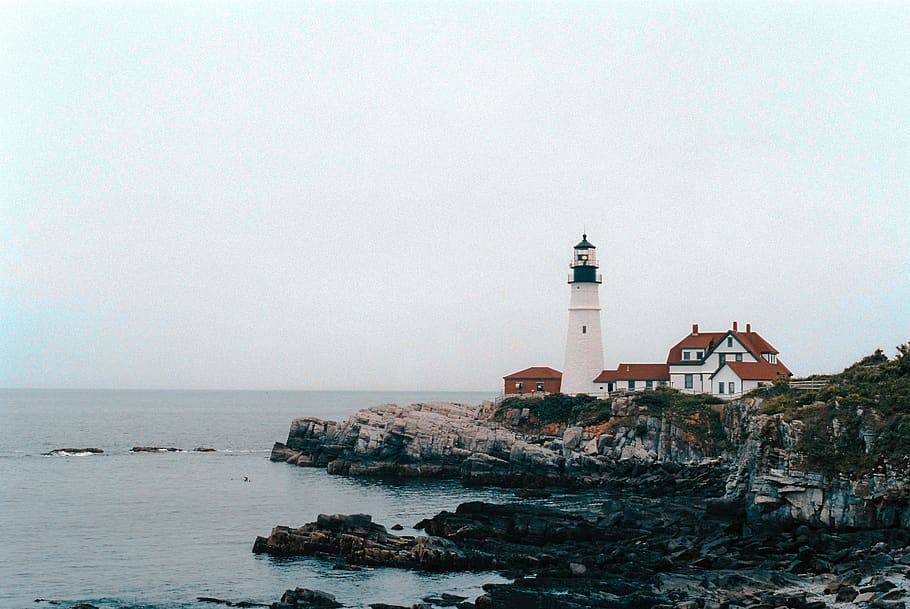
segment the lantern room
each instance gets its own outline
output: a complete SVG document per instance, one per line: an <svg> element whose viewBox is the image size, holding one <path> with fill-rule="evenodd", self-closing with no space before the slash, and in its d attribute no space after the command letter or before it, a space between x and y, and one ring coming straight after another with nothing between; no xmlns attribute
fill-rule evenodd
<svg viewBox="0 0 910 609"><path fill-rule="evenodd" d="M571 273L569 275L569 283L601 283L601 275L597 271L598 266L596 256L596 247L587 240L587 236L585 233L582 240L574 247L573 258L570 264Z"/></svg>

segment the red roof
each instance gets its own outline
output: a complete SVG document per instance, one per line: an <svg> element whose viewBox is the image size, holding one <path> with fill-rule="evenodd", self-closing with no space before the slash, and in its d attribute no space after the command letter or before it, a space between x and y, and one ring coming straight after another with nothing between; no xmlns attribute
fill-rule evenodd
<svg viewBox="0 0 910 609"><path fill-rule="evenodd" d="M616 370L604 370L593 382L604 382L620 380L670 380L669 369L669 365L664 363L620 363Z"/></svg>
<svg viewBox="0 0 910 609"><path fill-rule="evenodd" d="M563 374L559 371L549 367L539 366L537 367L531 367L511 374L503 377L504 380L534 380L557 379L561 379Z"/></svg>
<svg viewBox="0 0 910 609"><path fill-rule="evenodd" d="M734 337L757 359L761 359L761 355L765 353L779 354L775 348L756 332L745 332L729 330L722 332L701 332L688 335L670 349L667 359L667 364L680 363L695 363L696 360L682 360L682 350L700 349L704 350L706 356L730 334Z"/></svg>
<svg viewBox="0 0 910 609"><path fill-rule="evenodd" d="M741 380L772 380L780 376L791 376L792 374L786 366L778 360L776 364L771 364L764 360L756 362L726 362L726 364Z"/></svg>

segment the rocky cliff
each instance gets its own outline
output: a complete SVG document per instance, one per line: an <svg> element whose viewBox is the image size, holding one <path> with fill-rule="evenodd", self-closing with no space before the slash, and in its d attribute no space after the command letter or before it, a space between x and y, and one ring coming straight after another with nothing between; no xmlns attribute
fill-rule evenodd
<svg viewBox="0 0 910 609"><path fill-rule="evenodd" d="M893 403L881 399L856 413L857 397L813 401L818 395L803 394L779 409L780 397L754 397L722 404L700 403L674 392L654 392L597 403L596 418L573 411L572 416L584 424L545 419L530 401L499 405L489 402L474 406L437 402L405 406L385 405L359 411L343 422L304 418L294 420L286 444L276 443L271 459L303 466L324 467L331 474L412 477L459 477L467 483L512 486L623 485L654 494L686 494L712 498L715 509L743 513L753 525L789 525L800 523L836 528L910 527L910 483L901 435L896 435L886 416L904 416L902 398ZM852 405L845 415L843 404Z"/></svg>

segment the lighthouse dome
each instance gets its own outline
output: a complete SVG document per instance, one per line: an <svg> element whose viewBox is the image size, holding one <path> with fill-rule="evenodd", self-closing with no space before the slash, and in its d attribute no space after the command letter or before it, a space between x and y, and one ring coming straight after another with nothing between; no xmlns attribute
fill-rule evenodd
<svg viewBox="0 0 910 609"><path fill-rule="evenodd" d="M577 250L580 249L596 249L596 246L587 241L587 235L583 233L583 240L573 247Z"/></svg>

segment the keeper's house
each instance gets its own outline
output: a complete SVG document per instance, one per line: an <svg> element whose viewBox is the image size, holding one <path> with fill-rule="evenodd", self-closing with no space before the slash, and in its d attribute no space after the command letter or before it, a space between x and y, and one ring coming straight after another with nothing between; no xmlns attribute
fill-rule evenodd
<svg viewBox="0 0 910 609"><path fill-rule="evenodd" d="M793 374L778 358L779 352L759 334L752 331L751 324L746 324L745 331L740 331L737 322L733 322L731 329L723 332L700 332L697 324L692 325L692 332L671 348L667 358L671 386L687 393L707 393L723 398L733 398L761 386L769 384L777 377L789 378Z"/></svg>

